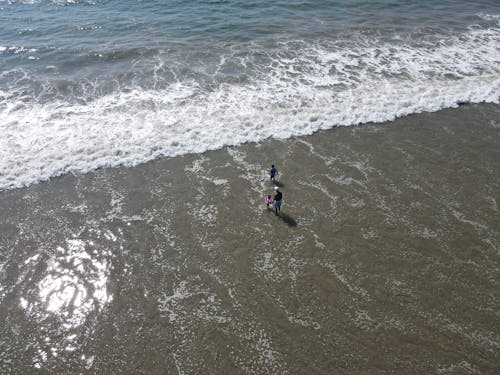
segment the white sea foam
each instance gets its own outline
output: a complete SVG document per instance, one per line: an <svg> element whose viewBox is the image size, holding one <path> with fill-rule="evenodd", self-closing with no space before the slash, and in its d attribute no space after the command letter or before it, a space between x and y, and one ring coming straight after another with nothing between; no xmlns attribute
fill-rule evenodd
<svg viewBox="0 0 500 375"><path fill-rule="evenodd" d="M314 46L301 42L283 42L279 51L269 55L269 63L259 65L258 53L244 58L230 54L221 58L221 65L252 67L252 78L236 83L220 80L208 86L193 80L175 81L161 89L121 88L93 99L75 100L56 94L52 100L40 99L48 89L36 96L26 98L24 87L0 87L0 190L21 187L69 172L86 172L100 167L121 165L132 166L162 156L176 156L188 153L198 153L247 142L258 142L271 136L282 139L294 136L310 134L320 129L371 122L383 122L414 113L452 107L464 102L498 102L500 95L500 69L498 63L500 40L500 28L472 28L466 33L436 42L423 43L417 47L405 43L394 44L361 39L351 43L322 42ZM29 73L21 73L18 78L20 86L30 79Z"/></svg>
<svg viewBox="0 0 500 375"><path fill-rule="evenodd" d="M481 12L477 14L477 16L485 20L490 21L496 21L500 23L500 15L495 15L482 12Z"/></svg>

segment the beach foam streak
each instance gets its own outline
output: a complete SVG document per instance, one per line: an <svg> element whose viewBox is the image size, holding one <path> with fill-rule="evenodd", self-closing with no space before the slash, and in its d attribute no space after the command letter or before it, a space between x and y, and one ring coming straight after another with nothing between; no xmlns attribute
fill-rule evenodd
<svg viewBox="0 0 500 375"><path fill-rule="evenodd" d="M465 103L498 102L500 95L500 30L499 25L486 27L471 26L468 31L455 36L422 37L414 44L411 35L386 38L363 34L333 41L316 41L288 40L275 41L272 47L252 43L215 46L208 60L195 64L190 55L184 61L173 63L165 50L149 51L145 58L135 57L127 67L109 79L98 75L68 82L54 79L53 67L47 67L48 74L42 76L24 67L0 72L0 190L21 187L69 172L85 172L101 167L124 165L131 166L162 156L176 156L188 153L198 153L244 143L309 134L321 129L392 120L397 117L425 111L435 111ZM2 47L0 55L9 53L9 47Z"/></svg>

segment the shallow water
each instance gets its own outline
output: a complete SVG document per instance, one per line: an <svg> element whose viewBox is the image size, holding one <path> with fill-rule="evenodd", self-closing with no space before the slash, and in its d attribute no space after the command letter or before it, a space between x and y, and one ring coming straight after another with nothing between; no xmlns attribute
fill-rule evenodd
<svg viewBox="0 0 500 375"><path fill-rule="evenodd" d="M270 138L280 139L309 134L322 129L386 121L413 113L431 112L465 103L498 103L500 95L500 6L498 1L293 1L131 1L80 1L31 0L0 2L0 190L22 187L68 173L90 171L100 167L137 165L159 157L198 153Z"/></svg>
<svg viewBox="0 0 500 375"><path fill-rule="evenodd" d="M0 373L88 373L247 373L471 373L494 374L499 368L500 329L498 304L500 239L498 205L500 198L500 108L496 105L473 105L431 114L414 115L388 123L322 131L311 136L239 146L200 154L156 160L136 167L102 169L83 175L68 175L25 188L5 191L0 194ZM264 196L273 192L266 171L273 162L285 197L280 218L265 208Z"/></svg>

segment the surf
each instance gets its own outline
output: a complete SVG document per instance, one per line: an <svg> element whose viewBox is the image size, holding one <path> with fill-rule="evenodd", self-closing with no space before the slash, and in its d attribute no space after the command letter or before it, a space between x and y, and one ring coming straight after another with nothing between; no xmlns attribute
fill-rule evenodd
<svg viewBox="0 0 500 375"><path fill-rule="evenodd" d="M84 173L101 167L132 166L161 157L173 157L268 139L307 135L323 129L374 122L383 122L415 113L432 112L466 103L498 103L500 95L500 72L497 62L500 29L496 26L483 27L473 26L460 35L432 35L421 37L416 45L411 35L367 36L362 33L337 40L278 40L261 44L254 42L228 46L224 44L217 45L195 64L190 54L171 56L161 49L143 59L135 55L109 81L104 74L69 80L63 85L57 79L57 66L44 75L22 68L2 72L0 94L0 189L19 188L66 173Z"/></svg>

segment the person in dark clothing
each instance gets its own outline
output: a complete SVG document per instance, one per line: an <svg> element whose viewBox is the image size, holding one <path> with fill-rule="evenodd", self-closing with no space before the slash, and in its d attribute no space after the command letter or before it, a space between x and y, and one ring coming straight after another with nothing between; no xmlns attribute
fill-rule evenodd
<svg viewBox="0 0 500 375"><path fill-rule="evenodd" d="M279 187L275 186L276 193L274 197L274 203L275 211L276 215L279 215L282 201L282 193L279 189Z"/></svg>
<svg viewBox="0 0 500 375"><path fill-rule="evenodd" d="M270 178L273 182L275 180L275 176L278 172L278 171L273 164L270 171Z"/></svg>

